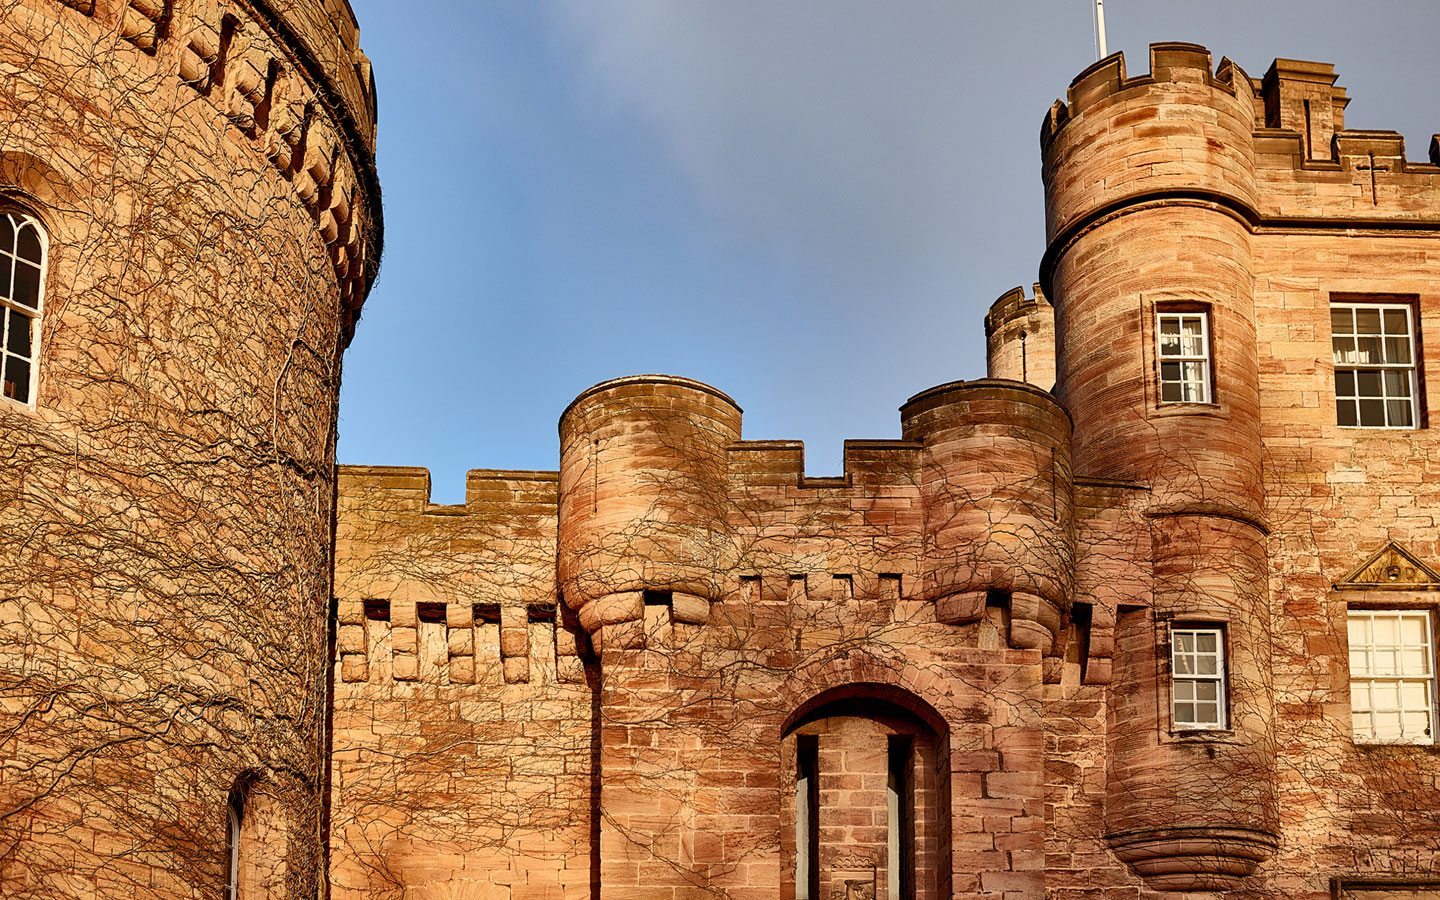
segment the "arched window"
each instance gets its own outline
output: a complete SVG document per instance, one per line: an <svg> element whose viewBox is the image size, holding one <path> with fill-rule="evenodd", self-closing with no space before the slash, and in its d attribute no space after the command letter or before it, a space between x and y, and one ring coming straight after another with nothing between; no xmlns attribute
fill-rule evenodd
<svg viewBox="0 0 1440 900"><path fill-rule="evenodd" d="M791 860L795 900L870 898L877 900L935 900L949 896L949 757L947 729L941 717L916 697L881 685L857 685L823 694L800 710L786 731L784 759L793 800L781 812L786 823L785 848Z"/></svg>
<svg viewBox="0 0 1440 900"><path fill-rule="evenodd" d="M240 865L243 817L244 813L245 786L243 782L231 790L227 804L226 861L226 885L225 896L226 900L238 900L240 876Z"/></svg>
<svg viewBox="0 0 1440 900"><path fill-rule="evenodd" d="M260 780L253 776L243 776L230 791L227 806L225 900L252 900L282 895L284 891L288 849L287 826L283 807L273 792L274 781Z"/></svg>
<svg viewBox="0 0 1440 900"><path fill-rule="evenodd" d="M12 401L28 405L34 402L36 386L36 365L39 355L40 323L42 311L47 239L39 222L30 216L17 212L0 212L0 394Z"/></svg>

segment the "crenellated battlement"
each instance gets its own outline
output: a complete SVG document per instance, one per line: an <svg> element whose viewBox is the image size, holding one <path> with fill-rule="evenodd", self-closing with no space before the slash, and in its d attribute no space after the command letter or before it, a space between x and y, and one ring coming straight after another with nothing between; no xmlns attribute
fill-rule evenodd
<svg viewBox="0 0 1440 900"><path fill-rule="evenodd" d="M235 141L261 155L287 181L312 220L335 269L348 336L378 270L383 232L379 185L374 163L376 100L372 68L358 44L359 30L347 0L314 3L291 0L213 0L180 6L173 0L35 0L59 19L87 20L118 46L137 52L135 62L174 79L181 87L181 103L188 92L205 100Z"/></svg>
<svg viewBox="0 0 1440 900"><path fill-rule="evenodd" d="M1249 78L1228 58L1222 59L1218 69L1212 70L1212 58L1209 50L1201 45L1179 42L1153 43L1149 49L1149 73L1133 76L1128 75L1124 52L1114 53L1090 66L1072 80L1065 101L1056 100L1042 121L1041 140L1042 153L1046 152L1062 131L1071 121L1093 113L1097 109L1131 92L1159 86L1208 89L1249 100L1252 90Z"/></svg>
<svg viewBox="0 0 1440 900"><path fill-rule="evenodd" d="M559 595L597 641L606 627L642 622L646 595L663 592L675 623L703 624L710 604L743 599L760 584L762 597L798 578L843 576L865 594L892 577L897 597L940 604L936 616L955 625L977 620L992 593L1018 599L1012 630L1016 645L1055 653L1073 565L1068 416L1049 392L1021 382L994 380L949 383L916 395L902 407L902 440L847 441L842 477L807 477L801 442L742 440L739 407L719 390L687 379L653 375L609 381L584 391L561 417L561 467L558 473L471 471L463 506L431 503L426 469L347 466L340 471L339 597L432 603L470 596L520 610ZM504 595L485 571L506 567ZM790 537L781 545L768 536L777 528ZM889 547L879 556L860 548Z"/></svg>
<svg viewBox="0 0 1440 900"><path fill-rule="evenodd" d="M1345 112L1350 99L1332 64L1277 58L1262 78L1252 78L1227 57L1211 72L1211 53L1194 44L1162 43L1150 47L1150 73L1129 76L1123 54L1114 54L1084 70L1044 117L1041 130L1051 251L1042 265L1042 282L1048 281L1054 256L1075 232L1127 205L1159 201L1213 202L1227 208L1251 228L1314 228L1327 219L1364 225L1397 222L1440 226L1440 135L1430 141L1427 161L1407 160L1403 138L1395 132L1345 130Z"/></svg>
<svg viewBox="0 0 1440 900"><path fill-rule="evenodd" d="M1031 293L1027 296L1024 286L1017 286L1004 293L992 303L987 312L984 321L987 337L1015 320L1032 315L1041 310L1052 307L1041 286L1038 282L1032 286Z"/></svg>

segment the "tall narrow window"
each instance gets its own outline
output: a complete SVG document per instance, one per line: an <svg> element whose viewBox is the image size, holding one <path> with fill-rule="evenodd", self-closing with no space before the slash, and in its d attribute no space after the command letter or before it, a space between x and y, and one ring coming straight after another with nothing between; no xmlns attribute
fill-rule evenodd
<svg viewBox="0 0 1440 900"><path fill-rule="evenodd" d="M1415 428L1418 421L1416 399L1418 392L1412 309L1407 303L1336 303L1331 306L1333 356L1335 372L1337 423L1346 427L1385 428Z"/></svg>
<svg viewBox="0 0 1440 900"><path fill-rule="evenodd" d="M1159 312L1157 318L1158 356L1160 372L1160 399L1162 403L1210 403L1210 350L1208 312Z"/></svg>
<svg viewBox="0 0 1440 900"><path fill-rule="evenodd" d="M912 774L913 738L908 735L891 735L888 741L887 815L887 900L905 900L914 896L913 880L914 876L914 791Z"/></svg>
<svg viewBox="0 0 1440 900"><path fill-rule="evenodd" d="M1353 732L1355 741L1424 744L1434 744L1435 670L1430 612L1420 610L1351 610L1348 615L1349 653Z"/></svg>
<svg viewBox="0 0 1440 900"><path fill-rule="evenodd" d="M6 399L28 405L33 403L35 391L35 368L38 355L45 269L46 238L38 222L29 216L17 213L0 213L0 386Z"/></svg>
<svg viewBox="0 0 1440 900"><path fill-rule="evenodd" d="M1226 727L1225 717L1226 693L1223 630L1217 627L1172 627L1171 632L1173 721L1176 728L1184 730L1222 729Z"/></svg>
<svg viewBox="0 0 1440 900"><path fill-rule="evenodd" d="M226 900L239 900L240 869L242 834L241 829L243 815L244 793L243 786L237 786L230 794L227 804L227 820L226 843L227 860L226 867L227 876L225 896Z"/></svg>
<svg viewBox="0 0 1440 900"><path fill-rule="evenodd" d="M820 900L818 838L819 828L818 735L799 735L796 744L797 765L795 800L796 900Z"/></svg>

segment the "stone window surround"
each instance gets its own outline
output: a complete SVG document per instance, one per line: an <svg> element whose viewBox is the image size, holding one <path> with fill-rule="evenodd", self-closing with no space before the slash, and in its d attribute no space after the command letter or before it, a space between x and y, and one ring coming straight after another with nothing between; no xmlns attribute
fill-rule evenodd
<svg viewBox="0 0 1440 900"><path fill-rule="evenodd" d="M1156 695L1162 743L1235 743L1239 741L1233 726L1233 701L1231 685L1230 613L1218 608L1200 607L1155 614L1155 659L1158 673ZM1177 725L1173 718L1173 673L1171 631L1177 628L1182 630L1194 628L1218 629L1222 635L1224 674L1222 696L1222 727L1196 727Z"/></svg>
<svg viewBox="0 0 1440 900"><path fill-rule="evenodd" d="M1218 328L1212 302L1182 297L1162 298L1142 297L1142 315L1141 344L1147 360L1147 406L1152 416L1182 416L1205 415L1228 418L1228 406L1218 392L1217 348L1223 336L1217 333ZM1205 401L1162 401L1161 394L1160 317L1174 314L1203 314L1205 323L1205 336L1207 395Z"/></svg>

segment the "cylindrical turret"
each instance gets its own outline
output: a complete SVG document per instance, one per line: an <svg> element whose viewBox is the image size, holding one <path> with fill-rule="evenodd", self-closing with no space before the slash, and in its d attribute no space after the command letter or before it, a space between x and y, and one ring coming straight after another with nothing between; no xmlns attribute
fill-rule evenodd
<svg viewBox="0 0 1440 900"><path fill-rule="evenodd" d="M1062 611L1068 608L1073 545L1068 416L1049 393L1019 382L987 380L941 385L912 397L901 409L903 438L924 443L920 483L925 516L922 593L940 604L941 620L960 621L978 615L986 593L994 589L1012 594L1011 640L1016 646L1054 652Z"/></svg>
<svg viewBox="0 0 1440 900"><path fill-rule="evenodd" d="M0 287L11 325L0 423L0 724L7 770L0 777L0 893L8 897L219 897L229 882L257 896L312 899L322 891L335 433L341 354L379 262L380 212L373 153L373 88L345 0L197 0L193 2L26 0L0 13L0 214L27 222L27 235L44 232L47 255L15 295Z"/></svg>
<svg viewBox="0 0 1440 900"><path fill-rule="evenodd" d="M1150 76L1127 80L1119 54L1100 62L1075 79L1067 105L1056 104L1042 131L1049 245L1042 270L1057 313L1057 393L1074 418L1075 475L1141 482L1151 489L1154 603L1145 620L1125 619L1117 634L1107 826L1116 851L1160 890L1229 888L1267 855L1275 840L1274 766L1268 686L1268 604L1261 473L1257 347L1253 321L1250 233L1256 194L1252 160L1255 105L1251 81L1227 60L1214 75L1208 52L1191 44L1153 45ZM1171 713L1171 624L1213 629L1225 646L1228 710L1202 728ZM1133 717L1147 705L1133 696L1157 699L1161 720L1144 729Z"/></svg>
<svg viewBox="0 0 1440 900"><path fill-rule="evenodd" d="M559 576L565 599L592 633L602 626L641 618L641 591L667 590L714 599L720 591L719 578L729 570L735 550L725 528L727 502L726 447L740 438L741 410L726 394L699 382L670 376L646 375L608 381L586 390L562 414L560 424Z"/></svg>
<svg viewBox="0 0 1440 900"><path fill-rule="evenodd" d="M1055 385L1055 322L1054 311L1040 286L1036 283L1032 297L1027 298L1023 287L1017 287L1005 293L992 304L985 318L987 342L987 374L990 379L1023 381L1048 391Z"/></svg>

